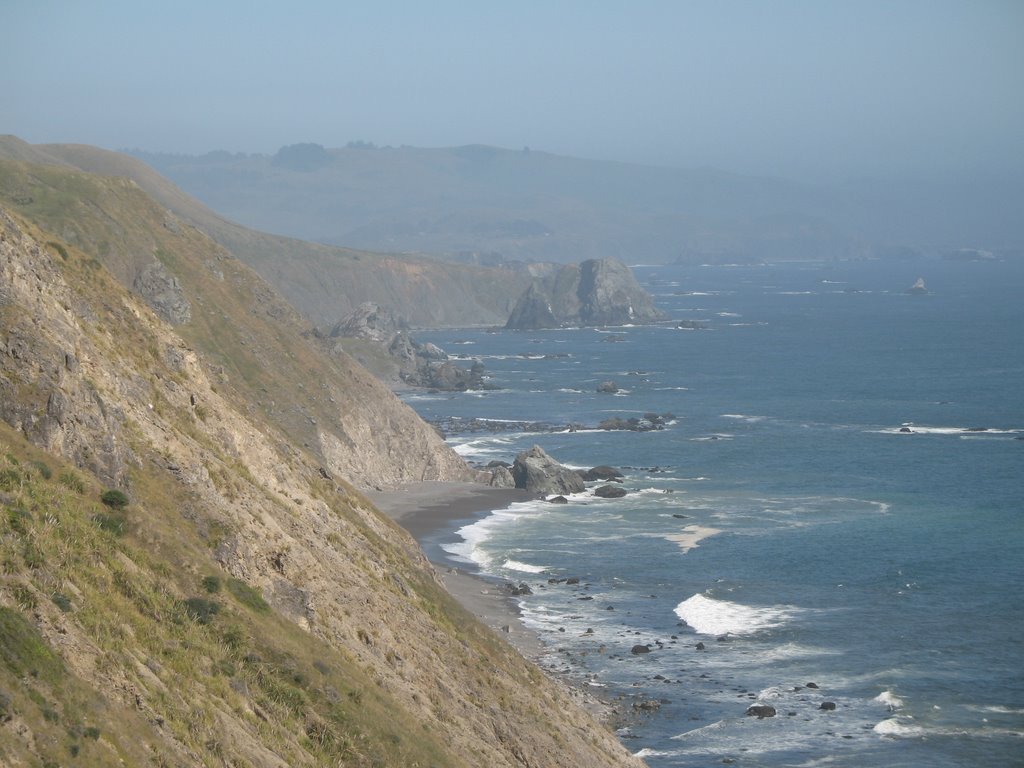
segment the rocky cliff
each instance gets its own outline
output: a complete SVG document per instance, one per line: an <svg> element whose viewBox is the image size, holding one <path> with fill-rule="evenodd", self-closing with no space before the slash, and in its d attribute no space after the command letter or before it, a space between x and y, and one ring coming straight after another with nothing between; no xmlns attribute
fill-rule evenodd
<svg viewBox="0 0 1024 768"><path fill-rule="evenodd" d="M564 327L620 325L657 322L668 318L654 306L652 298L642 289L627 266L613 259L599 259L566 266L549 277L535 279L516 304L505 326L511 329L532 329Z"/></svg>
<svg viewBox="0 0 1024 768"><path fill-rule="evenodd" d="M454 603L440 587L412 539L374 510L356 486L465 473L465 466L407 409L352 362L326 361L302 337L308 328L260 279L202 234L178 223L130 182L92 177L65 169L6 163L0 170L2 199L18 199L15 213L0 212L0 549L6 577L0 587L0 763L19 765L79 763L100 765L606 766L640 764L557 687ZM155 261L167 272L152 296L134 279ZM163 317L168 294L172 309L188 301L189 313Z"/></svg>

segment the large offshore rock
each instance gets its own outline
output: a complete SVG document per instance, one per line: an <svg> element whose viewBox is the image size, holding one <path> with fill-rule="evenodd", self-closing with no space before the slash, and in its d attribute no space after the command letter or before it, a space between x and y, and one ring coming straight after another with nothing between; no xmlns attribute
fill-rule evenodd
<svg viewBox="0 0 1024 768"><path fill-rule="evenodd" d="M654 306L653 299L637 282L628 266L614 259L596 259L564 267L552 276L535 280L518 301L505 327L511 329L533 329L572 326L599 326L657 322L666 319L665 315Z"/></svg>
<svg viewBox="0 0 1024 768"><path fill-rule="evenodd" d="M552 458L541 448L535 445L530 449L519 454L514 461L512 472L516 487L535 493L563 495L582 492L585 488L584 481L579 473L562 465Z"/></svg>

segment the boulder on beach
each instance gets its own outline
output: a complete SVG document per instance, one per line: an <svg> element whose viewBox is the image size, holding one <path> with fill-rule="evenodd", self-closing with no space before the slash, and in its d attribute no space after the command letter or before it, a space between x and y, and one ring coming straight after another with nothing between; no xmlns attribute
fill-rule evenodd
<svg viewBox="0 0 1024 768"><path fill-rule="evenodd" d="M586 488L583 479L579 472L569 469L552 458L541 448L535 445L530 449L519 454L514 461L512 472L517 488L522 488L533 493L562 495L582 492Z"/></svg>
<svg viewBox="0 0 1024 768"><path fill-rule="evenodd" d="M493 469L490 476L489 485L496 488L516 488L515 480L510 469L506 466L498 466Z"/></svg>

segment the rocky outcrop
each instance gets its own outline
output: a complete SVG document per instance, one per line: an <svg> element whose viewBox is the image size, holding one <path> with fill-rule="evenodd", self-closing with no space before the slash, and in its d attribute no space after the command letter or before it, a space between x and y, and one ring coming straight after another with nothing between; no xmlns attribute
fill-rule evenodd
<svg viewBox="0 0 1024 768"><path fill-rule="evenodd" d="M516 304L506 324L506 328L523 330L544 328L618 325L659 322L666 319L666 315L655 307L651 296L642 289L627 266L613 259L596 259L564 267L552 276L534 281Z"/></svg>
<svg viewBox="0 0 1024 768"><path fill-rule="evenodd" d="M161 262L155 261L143 268L134 281L133 288L161 318L173 325L180 325L188 322L191 318L191 307L177 278L170 274Z"/></svg>
<svg viewBox="0 0 1024 768"><path fill-rule="evenodd" d="M517 455L511 471L516 487L524 489L533 493L562 495L582 492L585 488L584 481L579 473L562 465L552 458L541 448L535 445L530 449Z"/></svg>
<svg viewBox="0 0 1024 768"><path fill-rule="evenodd" d="M392 312L373 302L364 302L356 308L354 312L337 323L332 329L329 334L331 338L345 337L362 339L379 342L383 344L389 343L406 324Z"/></svg>
<svg viewBox="0 0 1024 768"><path fill-rule="evenodd" d="M334 341L331 350L344 355L345 339L355 339L375 346L397 366L397 377L407 385L444 391L464 391L490 388L485 379L483 363L475 360L468 369L451 360L446 352L434 344L417 342L405 329L406 323L390 311L373 302L365 302L353 313L336 324L327 336ZM394 381L394 373L390 377L378 371L380 377Z"/></svg>

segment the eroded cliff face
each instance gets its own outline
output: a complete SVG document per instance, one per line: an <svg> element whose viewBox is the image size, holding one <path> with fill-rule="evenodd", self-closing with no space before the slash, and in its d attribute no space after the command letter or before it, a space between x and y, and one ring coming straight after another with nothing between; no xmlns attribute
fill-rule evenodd
<svg viewBox="0 0 1024 768"><path fill-rule="evenodd" d="M191 318L171 327L86 252L0 209L0 442L3 446L1 545L7 579L0 588L0 625L47 648L54 677L18 684L21 668L7 656L0 677L16 714L3 757L13 763L45 760L90 722L80 701L92 697L105 712L95 748L138 765L319 765L604 766L637 764L609 732L572 704L567 695L449 599L410 537L376 511L354 484L465 471L455 456L436 449L436 438L365 372L317 367L315 355L289 327L289 314L239 265L210 244L199 262L189 247L163 250L160 258L191 303ZM118 536L108 533L110 516L91 499L105 486L121 487L133 501ZM268 366L281 356L291 363L278 379ZM277 400L289 381L298 405ZM229 584L231 595L210 590L211 578ZM33 701L49 700L49 715ZM92 473L75 480L73 467Z"/></svg>
<svg viewBox="0 0 1024 768"><path fill-rule="evenodd" d="M0 195L23 201L15 209L37 220L50 231L67 234L69 246L79 248L149 305L164 320L173 324L182 340L207 363L206 372L221 390L247 402L255 418L265 419L284 431L292 442L318 454L329 472L343 475L360 488L383 487L411 481L467 479L471 474L463 462L417 415L344 353L325 357L308 341L313 328L252 270L202 233L182 223L126 179L97 177L52 166L39 166L0 160ZM32 329L22 329L12 343L29 343ZM124 392L124 399L138 393ZM39 428L51 429L48 421Z"/></svg>

